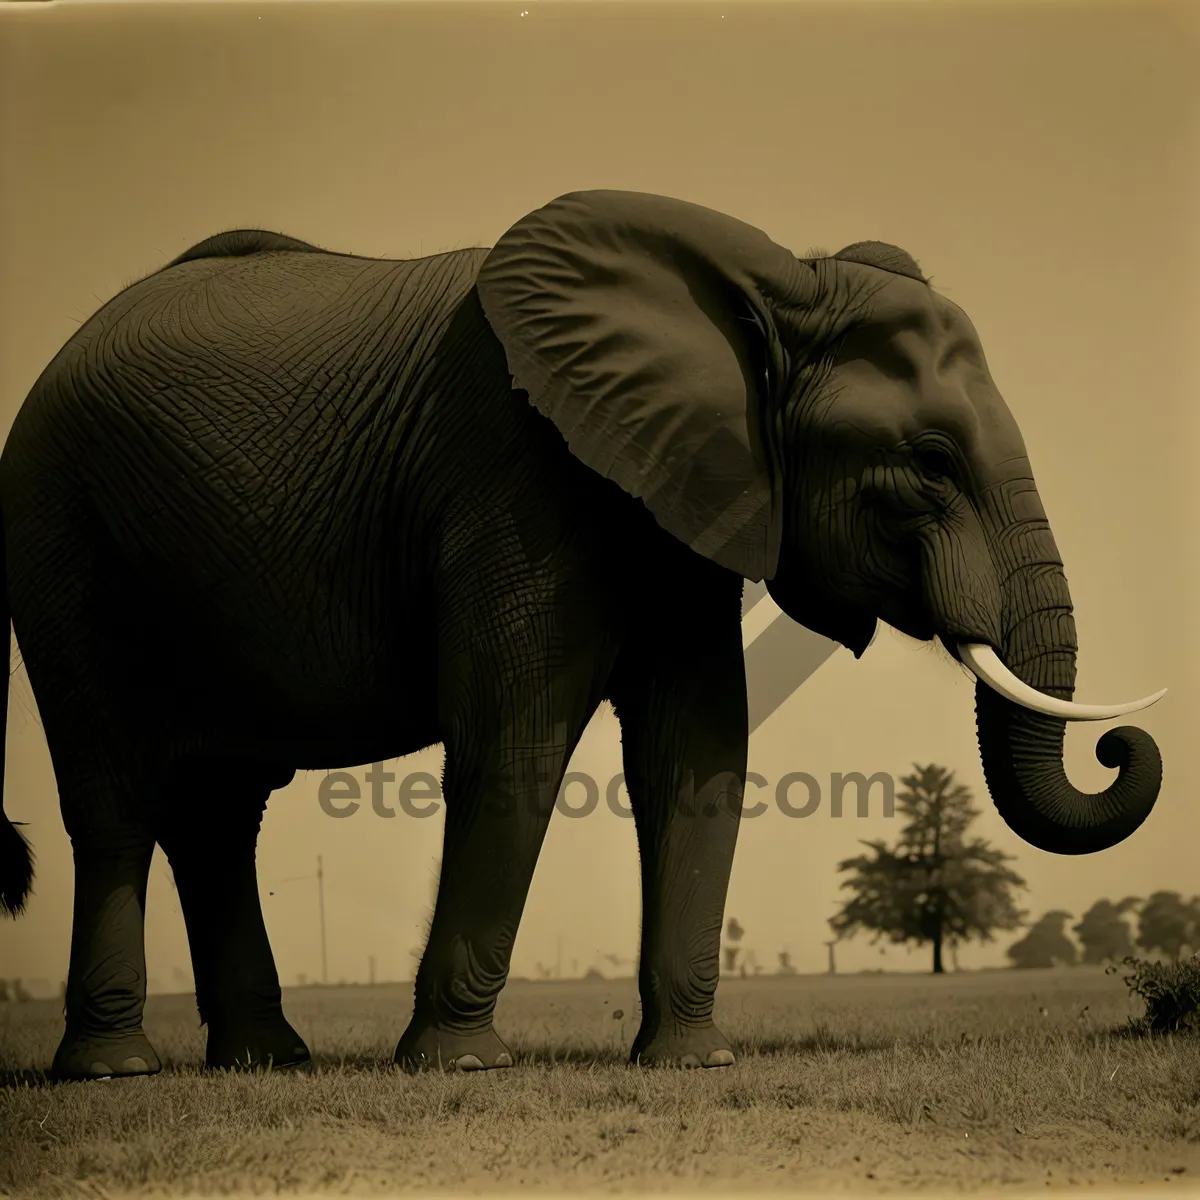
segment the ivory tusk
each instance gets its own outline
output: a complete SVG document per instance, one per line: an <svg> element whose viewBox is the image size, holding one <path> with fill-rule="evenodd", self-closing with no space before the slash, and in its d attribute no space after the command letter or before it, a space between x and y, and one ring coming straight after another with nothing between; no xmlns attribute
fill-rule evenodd
<svg viewBox="0 0 1200 1200"><path fill-rule="evenodd" d="M1021 681L1005 666L991 646L977 643L963 643L958 646L959 657L977 678L1010 701L1027 709L1047 715L1074 721L1111 719L1145 708L1155 703L1166 693L1166 688L1140 700L1118 705L1096 705L1082 704L1047 696Z"/></svg>

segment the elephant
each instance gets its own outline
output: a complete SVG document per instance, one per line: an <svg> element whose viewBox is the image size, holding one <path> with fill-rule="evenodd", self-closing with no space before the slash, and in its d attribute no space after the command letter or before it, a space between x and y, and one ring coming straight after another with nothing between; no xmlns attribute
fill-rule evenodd
<svg viewBox="0 0 1200 1200"><path fill-rule="evenodd" d="M943 648L974 676L979 749L988 790L1005 823L1026 843L1057 854L1097 853L1131 835L1150 813L1161 787L1162 757L1146 731L1123 725L1102 735L1096 756L1119 774L1097 795L1076 791L1062 768L1065 722L1122 716L1159 698L1106 707L1073 702L1077 647L1070 592L1019 429L991 377L975 327L899 247L871 240L799 257L750 224L697 204L656 194L600 189L568 192L521 218L493 245L398 261L336 253L263 229L218 233L121 291L69 338L25 398L0 457L5 601L42 718L74 860L75 896L64 1032L51 1071L64 1080L154 1073L162 1065L143 1030L145 888L155 844L164 850L179 887L210 1067L302 1064L309 1051L286 1017L259 899L254 854L267 797L301 770L342 768L445 744L445 824L438 896L395 1061L408 1068L494 1069L514 1062L492 1019L558 786L583 730L603 700L616 711L639 854L642 922L637 978L643 1015L630 1052L634 1063L715 1068L735 1061L732 1045L713 1019L723 913L741 812L748 734L740 603L745 580L758 581L788 617L862 656L881 622ZM33 873L28 841L7 819L0 823L0 896L9 914L21 911Z"/></svg>

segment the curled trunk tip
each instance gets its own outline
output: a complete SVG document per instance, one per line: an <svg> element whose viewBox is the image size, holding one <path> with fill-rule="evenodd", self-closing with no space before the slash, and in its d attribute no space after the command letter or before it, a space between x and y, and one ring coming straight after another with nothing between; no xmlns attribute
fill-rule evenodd
<svg viewBox="0 0 1200 1200"><path fill-rule="evenodd" d="M1063 764L1064 719L1030 711L1000 696L983 682L976 682L977 732L983 768L989 791L1002 818L1016 834L1034 847L1058 854L1087 854L1107 849L1126 839L1146 820L1159 795L1162 777L1162 757L1151 735L1136 727L1122 726L1106 732L1097 744L1097 759L1102 765L1119 770L1117 778L1100 793L1083 793L1069 782Z"/></svg>

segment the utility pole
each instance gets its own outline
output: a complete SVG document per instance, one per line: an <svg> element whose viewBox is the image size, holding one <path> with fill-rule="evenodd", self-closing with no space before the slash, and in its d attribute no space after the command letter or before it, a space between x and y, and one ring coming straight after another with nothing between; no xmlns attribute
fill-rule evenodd
<svg viewBox="0 0 1200 1200"><path fill-rule="evenodd" d="M835 939L824 943L828 950L828 962L827 973L831 975L836 974L836 966L834 949L838 939Z"/></svg>
<svg viewBox="0 0 1200 1200"><path fill-rule="evenodd" d="M322 983L327 985L328 981L327 966L325 915L323 889L323 870L322 857L318 854L317 861L317 876L319 900L322 971Z"/></svg>

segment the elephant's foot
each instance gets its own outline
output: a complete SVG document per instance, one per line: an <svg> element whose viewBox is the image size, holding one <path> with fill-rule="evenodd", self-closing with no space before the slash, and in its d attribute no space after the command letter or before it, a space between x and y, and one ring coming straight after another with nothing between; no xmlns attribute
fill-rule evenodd
<svg viewBox="0 0 1200 1200"><path fill-rule="evenodd" d="M431 1023L418 1024L414 1018L398 1043L393 1060L407 1071L415 1071L423 1069L468 1071L485 1070L513 1067L513 1055L490 1025L484 1029L468 1033L454 1032L439 1028Z"/></svg>
<svg viewBox="0 0 1200 1200"><path fill-rule="evenodd" d="M305 1042L284 1017L280 1014L271 1020L255 1022L230 1020L214 1020L209 1023L205 1066L210 1069L249 1070L269 1068L275 1070L300 1067L310 1063L311 1055Z"/></svg>
<svg viewBox="0 0 1200 1200"><path fill-rule="evenodd" d="M710 1024L700 1027L663 1024L655 1030L641 1030L634 1042L630 1062L640 1066L667 1066L689 1068L708 1068L728 1066L735 1062L735 1056L729 1042L717 1026Z"/></svg>
<svg viewBox="0 0 1200 1200"><path fill-rule="evenodd" d="M140 1027L135 1031L118 1034L65 1034L57 1049L50 1072L51 1078L57 1081L84 1081L157 1074L161 1069L161 1061Z"/></svg>

